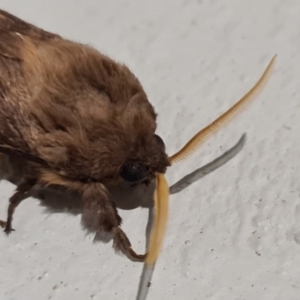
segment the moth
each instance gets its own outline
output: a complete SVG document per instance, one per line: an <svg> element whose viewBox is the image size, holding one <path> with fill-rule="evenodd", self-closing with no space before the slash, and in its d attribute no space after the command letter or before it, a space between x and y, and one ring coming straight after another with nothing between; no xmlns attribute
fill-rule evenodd
<svg viewBox="0 0 300 300"><path fill-rule="evenodd" d="M167 222L169 189L164 175L168 167L191 154L200 145L225 125L249 103L266 82L274 62L274 57L259 81L240 101L210 125L199 132L176 154L169 156L162 138L156 134L156 111L150 103L140 82L127 66L111 59L90 46L68 40L58 35L43 30L20 19L0 9L0 146L1 158L7 160L11 166L22 172L22 179L18 184L15 192L9 200L7 220L0 223L8 235L12 230L12 222L14 211L35 185L48 186L61 186L78 192L81 196L83 207L82 217L87 226L95 231L111 233L113 237L113 246L132 260L143 261L149 266L155 262L161 248ZM123 181L136 185L147 184L156 181L156 189L154 197L155 218L147 254L138 254L134 251L128 238L121 228L121 218L118 213L116 205L110 197L108 187L116 185Z"/></svg>

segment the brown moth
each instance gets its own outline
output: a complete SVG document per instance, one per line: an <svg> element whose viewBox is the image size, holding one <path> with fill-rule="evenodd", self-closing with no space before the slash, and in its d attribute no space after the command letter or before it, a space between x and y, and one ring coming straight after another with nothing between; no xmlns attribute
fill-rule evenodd
<svg viewBox="0 0 300 300"><path fill-rule="evenodd" d="M224 125L249 102L266 81L275 57L272 60L258 84L232 108L206 128L201 131L180 151L171 157L166 154L163 140L156 133L156 112L149 102L141 84L125 65L118 63L89 46L74 42L38 28L0 9L0 150L1 158L22 171L22 180L18 183L16 191L9 200L8 214L6 222L0 222L8 235L12 230L12 219L15 209L33 187L38 184L44 186L62 186L80 193L83 204L83 219L87 226L96 231L112 233L115 249L120 251L132 260L145 261L147 265L153 265L157 258L163 240L167 219L169 189L163 174L171 164L185 157L193 151L210 136ZM121 219L108 191L109 187L125 181L133 185L140 184L148 184L154 180L158 181L155 195L155 220L147 254L139 255L132 248L129 240L121 228Z"/></svg>

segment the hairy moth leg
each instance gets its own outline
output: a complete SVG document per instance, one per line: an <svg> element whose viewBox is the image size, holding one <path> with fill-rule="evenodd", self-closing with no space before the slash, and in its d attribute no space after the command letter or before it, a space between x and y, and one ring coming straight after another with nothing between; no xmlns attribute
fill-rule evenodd
<svg viewBox="0 0 300 300"><path fill-rule="evenodd" d="M98 183L92 186L87 186L83 193L83 200L84 204L83 213L83 222L86 228L92 231L95 231L113 234L113 246L116 251L120 251L130 259L134 261L143 261L146 255L139 255L132 249L131 244L128 238L124 232L120 227L121 223L121 218L118 214L115 203L110 199L108 192L103 184Z"/></svg>
<svg viewBox="0 0 300 300"><path fill-rule="evenodd" d="M15 210L20 203L28 197L28 193L33 187L36 183L38 179L31 177L26 177L18 186L15 193L11 196L9 200L9 204L7 214L7 218L6 222L2 221L0 222L0 226L5 227L4 231L7 235L11 233L12 230L13 232L12 225L13 215L15 211Z"/></svg>
<svg viewBox="0 0 300 300"><path fill-rule="evenodd" d="M128 238L124 232L120 227L117 227L113 229L114 233L113 243L114 249L117 251L121 251L124 255L125 253L126 257L133 261L143 262L146 258L146 254L138 254L133 250L130 242Z"/></svg>

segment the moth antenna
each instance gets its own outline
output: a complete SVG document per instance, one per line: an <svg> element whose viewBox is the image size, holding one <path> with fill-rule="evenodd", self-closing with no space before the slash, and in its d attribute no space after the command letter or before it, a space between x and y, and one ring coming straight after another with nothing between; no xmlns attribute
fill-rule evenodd
<svg viewBox="0 0 300 300"><path fill-rule="evenodd" d="M162 245L166 230L168 218L169 202L169 188L166 179L162 173L158 173L156 177L157 184L154 195L155 204L154 207L154 223L152 227L148 249L140 282L137 296L136 300L145 300L147 296L153 272L154 272L155 264L159 254Z"/></svg>
<svg viewBox="0 0 300 300"><path fill-rule="evenodd" d="M155 262L154 264L148 265L145 264L143 269L141 277L138 291L137 295L136 300L145 300L147 297L148 293L151 283L151 281L155 266Z"/></svg>
<svg viewBox="0 0 300 300"><path fill-rule="evenodd" d="M186 158L190 155L202 144L209 138L219 130L229 123L235 117L252 101L265 86L267 82L274 67L275 60L277 55L275 55L270 62L265 70L263 74L258 81L252 88L248 93L247 93L235 104L228 110L219 117L209 125L197 133L183 148L173 155L170 159L171 163L177 162Z"/></svg>
<svg viewBox="0 0 300 300"><path fill-rule="evenodd" d="M167 181L164 175L158 172L157 177L157 186L155 191L154 200L155 205L154 214L154 223L151 231L149 244L147 254L145 261L145 265L150 265L155 263L158 257L163 241L166 230L168 218L169 204L169 189Z"/></svg>
<svg viewBox="0 0 300 300"><path fill-rule="evenodd" d="M221 167L234 157L241 151L244 146L246 139L246 134L244 133L236 145L211 162L195 170L182 178L170 187L170 194L175 194L180 192L184 189L185 189L192 184L205 176L210 173Z"/></svg>

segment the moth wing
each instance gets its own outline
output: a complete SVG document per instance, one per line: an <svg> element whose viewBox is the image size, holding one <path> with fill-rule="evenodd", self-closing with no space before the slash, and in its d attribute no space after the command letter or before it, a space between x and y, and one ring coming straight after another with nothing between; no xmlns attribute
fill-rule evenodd
<svg viewBox="0 0 300 300"><path fill-rule="evenodd" d="M52 39L60 39L60 36L43 30L20 19L3 10L0 10L0 55L4 56L4 57L18 60L22 60L21 55L22 40L22 36L29 38L33 42L38 42L40 43Z"/></svg>
<svg viewBox="0 0 300 300"><path fill-rule="evenodd" d="M28 132L23 130L28 126L27 121L18 110L18 108L7 103L6 98L5 91L2 86L0 80L0 152L9 155L16 156L44 165L48 164L42 159L38 157L37 153L31 148L26 140L28 140Z"/></svg>
<svg viewBox="0 0 300 300"><path fill-rule="evenodd" d="M14 85L14 77L11 73L20 72L22 61L22 48L23 44L22 37L26 37L33 42L42 42L47 40L60 38L59 36L45 31L34 26L12 15L5 11L0 10L0 152L9 155L18 156L31 161L45 165L47 164L43 159L39 158L37 154L30 145L29 141L32 135L31 131L25 129L30 128L30 121L21 111L22 102L15 101L16 95L12 95L10 87Z"/></svg>

